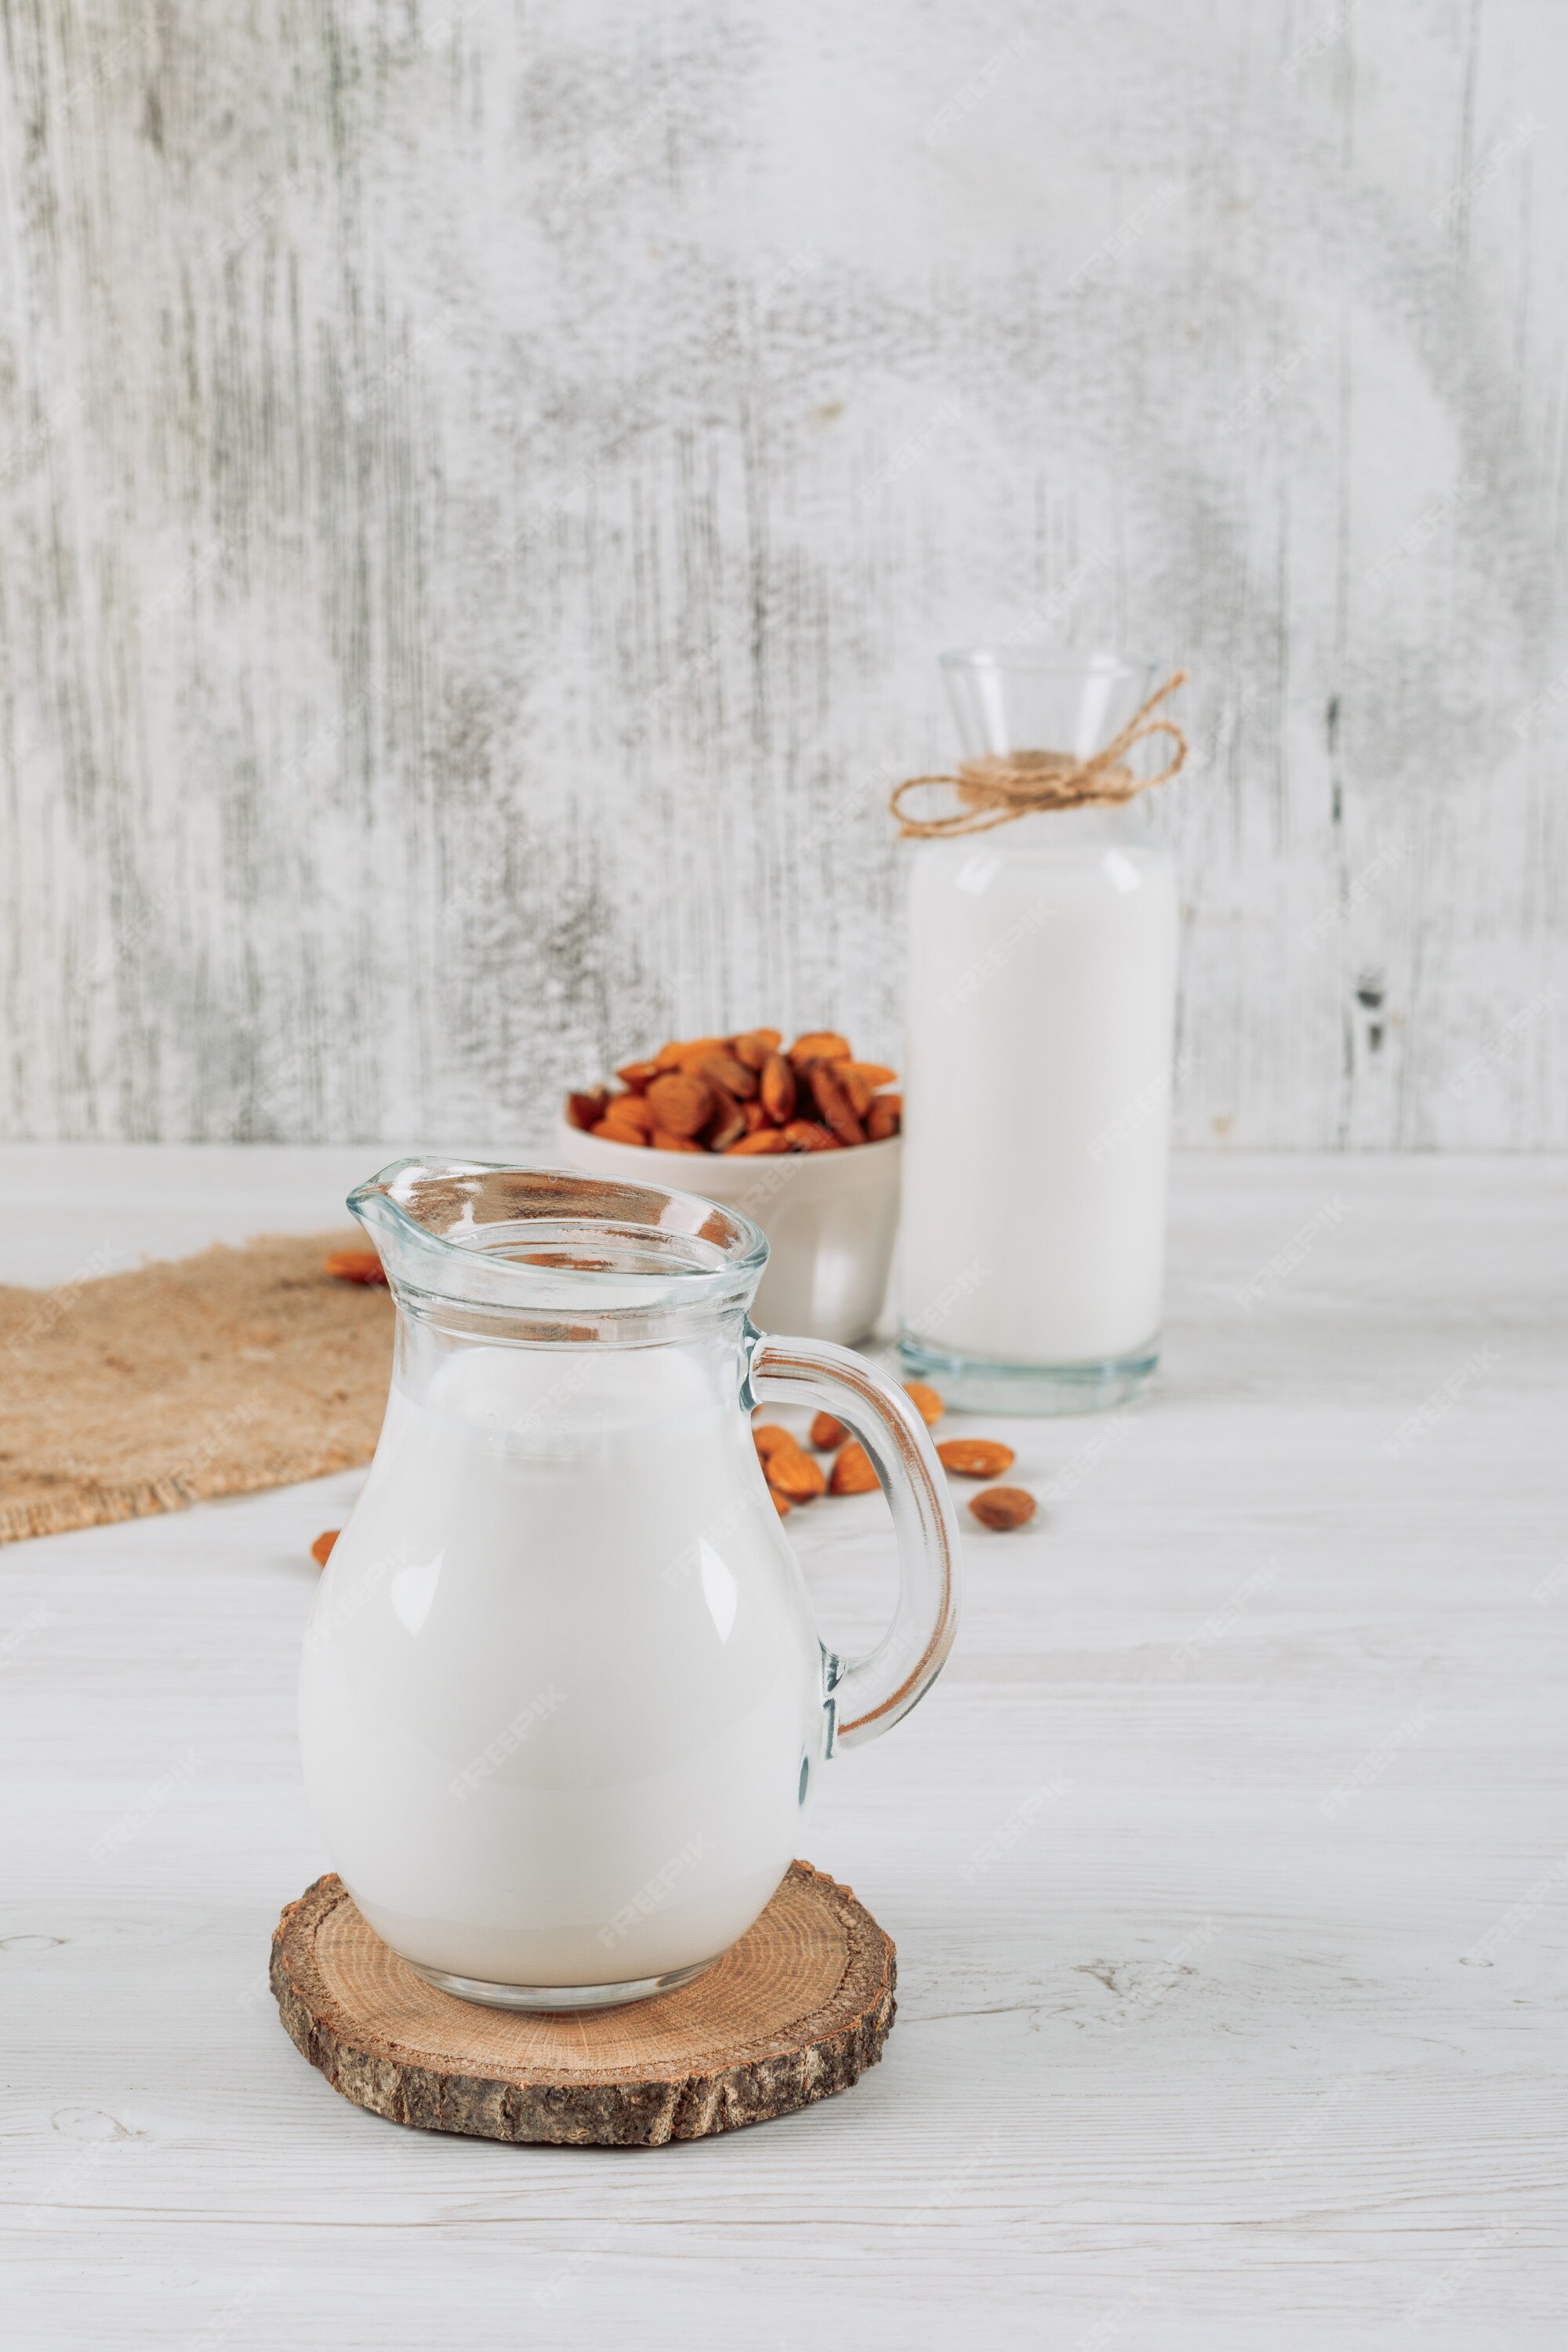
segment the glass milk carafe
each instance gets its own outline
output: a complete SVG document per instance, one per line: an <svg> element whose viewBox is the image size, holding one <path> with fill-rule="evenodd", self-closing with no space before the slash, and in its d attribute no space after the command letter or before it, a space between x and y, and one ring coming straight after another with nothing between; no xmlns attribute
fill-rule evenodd
<svg viewBox="0 0 1568 2352"><path fill-rule="evenodd" d="M334 1864L369 1925L429 1981L466 1998L524 2009L589 2008L640 1998L696 1975L752 1926L801 1846L801 1819L823 1759L883 1731L916 1703L938 1673L954 1636L958 1548L952 1504L923 1424L903 1393L847 1349L757 1334L746 1317L768 1247L749 1220L709 1202L652 1188L528 1169L405 1160L357 1189L349 1204L377 1242L397 1306L396 1358L384 1426L361 1496L328 1561L305 1640L300 1713L306 1778ZM867 1445L892 1507L901 1560L901 1591L891 1629L871 1656L851 1663L826 1652L752 1444L746 1413L760 1400L827 1405Z"/></svg>
<svg viewBox="0 0 1568 2352"><path fill-rule="evenodd" d="M1126 1401L1156 1364L1163 1280L1178 908L1171 855L1152 839L1146 795L1120 805L1041 810L987 829L921 843L912 855L900 1265L903 1365L960 1403L1026 1414L1081 1411ZM1045 750L1089 759L1113 740L1150 693L1153 672L1111 659L1053 663L979 651L942 657L965 759Z"/></svg>

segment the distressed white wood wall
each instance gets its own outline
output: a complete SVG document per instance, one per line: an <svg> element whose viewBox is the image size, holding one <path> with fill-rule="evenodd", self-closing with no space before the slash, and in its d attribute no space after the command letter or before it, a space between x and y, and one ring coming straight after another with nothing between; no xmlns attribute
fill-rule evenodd
<svg viewBox="0 0 1568 2352"><path fill-rule="evenodd" d="M0 1118L13 1137L524 1139L560 1086L663 1034L757 1020L846 1023L868 1049L898 1048L900 869L881 805L889 781L949 749L932 657L953 640L1123 645L1188 666L1194 770L1167 798L1187 900L1181 1129L1189 1142L1424 1147L1565 1143L1563 396L1568 325L1568 11L1513 0L1215 1L976 1L381 0L3 0L4 292L0 313Z"/></svg>

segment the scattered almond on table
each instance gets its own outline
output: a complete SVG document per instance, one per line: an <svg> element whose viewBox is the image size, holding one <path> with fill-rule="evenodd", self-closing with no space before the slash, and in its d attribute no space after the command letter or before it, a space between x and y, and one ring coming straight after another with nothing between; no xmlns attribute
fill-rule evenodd
<svg viewBox="0 0 1568 2352"><path fill-rule="evenodd" d="M565 1113L571 1125L602 1139L635 1148L742 1156L835 1150L889 1139L900 1131L902 1095L891 1090L898 1073L885 1066L856 1059L846 1038L835 1031L805 1032L785 1050L781 1031L765 1027L732 1035L669 1042L652 1056L629 1062L616 1071L624 1092L603 1086L567 1094Z"/></svg>
<svg viewBox="0 0 1568 2352"><path fill-rule="evenodd" d="M340 1530L330 1530L321 1533L310 1545L310 1555L320 1568L324 1568L339 1536Z"/></svg>
<svg viewBox="0 0 1568 2352"><path fill-rule="evenodd" d="M378 1255L372 1249L346 1248L329 1254L323 1261L323 1269L327 1275L342 1281L363 1286L387 1286L387 1277Z"/></svg>
<svg viewBox="0 0 1568 2352"><path fill-rule="evenodd" d="M827 1481L822 1468L795 1444L774 1448L764 1459L765 1475L770 1486L793 1505L811 1501L825 1492Z"/></svg>
<svg viewBox="0 0 1568 2352"><path fill-rule="evenodd" d="M1035 1497L1025 1489L996 1486L972 1498L968 1507L973 1516L988 1528L998 1531L1010 1530L1025 1524L1035 1516L1037 1507Z"/></svg>
<svg viewBox="0 0 1568 2352"><path fill-rule="evenodd" d="M1016 1457L1013 1450L1000 1442L977 1439L960 1439L939 1444L936 1450L943 1466L954 1475L969 1477L994 1478L1011 1467Z"/></svg>
<svg viewBox="0 0 1568 2352"><path fill-rule="evenodd" d="M942 1418L944 1410L944 1402L935 1390L925 1383L917 1381L905 1384L905 1390L930 1429Z"/></svg>
<svg viewBox="0 0 1568 2352"><path fill-rule="evenodd" d="M835 1415L824 1411L816 1412L809 1429L809 1443L816 1451L836 1456L826 1477L792 1432L779 1423L754 1423L752 1436L774 1504L782 1517L797 1503L812 1500L824 1492L836 1496L873 1492L879 1483L868 1454ZM1000 1441L960 1438L937 1444L936 1453L951 1475L991 1479L1013 1465L1014 1451ZM1022 1488L993 1487L973 1498L969 1509L988 1528L1002 1530L1022 1526L1036 1514L1036 1499ZM934 1426L944 1412L944 1401L926 1383L910 1382L904 1388L929 1428Z"/></svg>
<svg viewBox="0 0 1568 2352"><path fill-rule="evenodd" d="M879 1484L877 1474L864 1448L858 1442L852 1441L843 1446L835 1461L829 1480L829 1490L836 1495L875 1491Z"/></svg>
<svg viewBox="0 0 1568 2352"><path fill-rule="evenodd" d="M826 1490L827 1478L820 1465L805 1452L795 1433L778 1423L754 1423L752 1434L771 1494L781 1518L796 1504L811 1501Z"/></svg>

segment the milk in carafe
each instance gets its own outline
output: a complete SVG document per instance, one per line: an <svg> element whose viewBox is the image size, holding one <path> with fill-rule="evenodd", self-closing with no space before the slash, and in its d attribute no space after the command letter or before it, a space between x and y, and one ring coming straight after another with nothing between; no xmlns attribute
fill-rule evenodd
<svg viewBox="0 0 1568 2352"><path fill-rule="evenodd" d="M469 1348L442 1363L421 1402L395 1384L387 1428L362 1496L329 1561L307 1641L300 1707L306 1771L339 1872L372 1927L415 1964L500 1982L574 1985L656 1977L697 1955L716 1956L754 1919L801 1845L801 1816L823 1744L821 1656L799 1571L762 1478L725 1349L667 1345L655 1350Z"/></svg>

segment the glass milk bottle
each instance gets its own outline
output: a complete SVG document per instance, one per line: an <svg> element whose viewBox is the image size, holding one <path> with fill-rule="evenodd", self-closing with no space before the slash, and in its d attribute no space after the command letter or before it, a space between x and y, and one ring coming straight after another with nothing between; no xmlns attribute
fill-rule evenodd
<svg viewBox="0 0 1568 2352"><path fill-rule="evenodd" d="M908 1374L931 1381L955 1404L1024 1413L1072 1412L1118 1404L1133 1395L1156 1365L1162 1298L1178 911L1171 854L1152 838L1147 796L1104 805L1039 806L1029 780L1038 770L1069 800L1086 792L1133 793L1135 751L1116 741L1142 715L1154 673L1115 658L1050 661L978 651L943 656L944 675L964 755L957 814L933 822L911 861L900 1254L901 1356ZM1028 804L1029 814L1005 817L987 780ZM1156 719L1143 729L1182 740L1171 722ZM1082 763L1109 753L1108 765L1084 777Z"/></svg>

